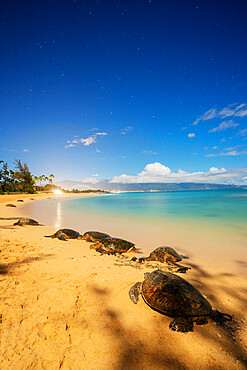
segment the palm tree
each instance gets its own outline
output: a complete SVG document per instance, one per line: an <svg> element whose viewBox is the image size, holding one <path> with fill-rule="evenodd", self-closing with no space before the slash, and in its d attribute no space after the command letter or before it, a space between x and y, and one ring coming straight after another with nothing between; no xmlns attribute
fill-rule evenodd
<svg viewBox="0 0 247 370"><path fill-rule="evenodd" d="M50 174L49 178L51 179L49 180L51 185L52 188L53 186L52 182L53 184L53 178L56 177L52 174Z"/></svg>
<svg viewBox="0 0 247 370"><path fill-rule="evenodd" d="M33 176L33 179L36 185L36 181L37 183L39 181L39 177L35 176ZM36 187L35 185L35 189L36 191Z"/></svg>
<svg viewBox="0 0 247 370"><path fill-rule="evenodd" d="M42 175L40 175L39 177L40 187L42 184Z"/></svg>

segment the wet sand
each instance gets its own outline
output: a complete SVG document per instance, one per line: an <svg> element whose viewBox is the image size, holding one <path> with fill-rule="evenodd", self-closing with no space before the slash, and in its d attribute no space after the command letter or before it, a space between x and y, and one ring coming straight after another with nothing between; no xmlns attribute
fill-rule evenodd
<svg viewBox="0 0 247 370"><path fill-rule="evenodd" d="M46 239L43 235L51 235L55 230L54 226L23 227L13 226L15 216L29 216L23 213L24 207L12 198L0 198L0 244L1 248L0 281L1 292L0 307L1 320L0 329L0 369L173 369L245 369L247 365L246 339L247 321L246 274L247 264L245 256L238 251L238 257L232 259L232 268L216 268L195 253L182 261L183 265L193 267L186 275L179 274L195 286L209 300L213 307L235 316L232 323L220 326L210 320L208 324L194 327L194 331L186 334L170 331L169 324L172 319L156 312L146 305L142 299L135 306L129 299L128 292L132 284L143 279L144 272L151 270L142 266L138 269L131 266L124 266L121 259L115 256L101 255L89 248L90 244L80 240L61 241L57 239ZM134 232L123 235L124 230L120 226L119 235L134 242ZM19 195L17 199L24 199L24 204L30 201L31 196L24 197ZM6 208L6 203L16 203L17 208ZM183 249L176 236L176 247ZM214 249L211 243L210 256ZM219 255L217 260L222 264Z"/></svg>

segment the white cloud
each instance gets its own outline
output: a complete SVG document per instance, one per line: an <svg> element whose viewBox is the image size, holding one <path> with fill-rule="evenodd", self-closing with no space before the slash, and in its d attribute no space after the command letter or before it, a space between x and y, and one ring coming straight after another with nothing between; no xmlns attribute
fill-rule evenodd
<svg viewBox="0 0 247 370"><path fill-rule="evenodd" d="M66 148L77 146L74 144L67 144L69 145L65 145L65 149Z"/></svg>
<svg viewBox="0 0 247 370"><path fill-rule="evenodd" d="M246 136L247 134L247 129L241 129L243 130L239 130L238 135L242 136Z"/></svg>
<svg viewBox="0 0 247 370"><path fill-rule="evenodd" d="M80 141L83 145L88 146L96 142L96 137L94 136L90 136L92 137L89 137L85 139L81 138Z"/></svg>
<svg viewBox="0 0 247 370"><path fill-rule="evenodd" d="M237 152L236 150L232 150L226 149L224 150L229 150L225 152L215 153L210 154L206 155L206 157L210 157L227 156L232 156L247 155L247 151L245 150Z"/></svg>
<svg viewBox="0 0 247 370"><path fill-rule="evenodd" d="M133 131L133 127L132 126L129 126L125 127L125 128L121 130L121 134L124 135L131 131L132 129Z"/></svg>
<svg viewBox="0 0 247 370"><path fill-rule="evenodd" d="M189 132L188 137L191 138L195 137L195 133L190 133Z"/></svg>
<svg viewBox="0 0 247 370"><path fill-rule="evenodd" d="M24 149L23 152L28 152L29 150L28 149Z"/></svg>
<svg viewBox="0 0 247 370"><path fill-rule="evenodd" d="M142 154L146 154L157 155L157 153L151 150L145 150L140 153Z"/></svg>
<svg viewBox="0 0 247 370"><path fill-rule="evenodd" d="M224 168L219 169L216 167L212 167L206 172L201 171L189 173L180 169L176 172L172 172L169 168L158 162L147 164L143 171L135 175L131 175L123 174L119 176L116 176L109 182L114 183L179 183L183 182L210 183L243 183L243 177L247 177L247 168L244 168L236 170L227 170Z"/></svg>
<svg viewBox="0 0 247 370"><path fill-rule="evenodd" d="M239 124L234 122L231 120L227 121L222 122L219 126L218 126L208 131L210 133L224 130L229 128L238 126Z"/></svg>
<svg viewBox="0 0 247 370"><path fill-rule="evenodd" d="M99 181L95 178L93 177L91 178L84 178L86 179L82 180L82 183L93 184L95 184Z"/></svg>
<svg viewBox="0 0 247 370"><path fill-rule="evenodd" d="M95 135L104 136L109 135L107 133L103 132L98 132L96 133L95 134Z"/></svg>
<svg viewBox="0 0 247 370"><path fill-rule="evenodd" d="M75 139L71 141L69 140L67 141L67 145L64 147L67 148L72 147L77 145L81 143L82 145L86 146L90 146L92 144L96 143L96 140L97 136L104 136L109 135L105 132L98 132L92 135L87 138ZM98 151L97 149L96 151Z"/></svg>
<svg viewBox="0 0 247 370"><path fill-rule="evenodd" d="M196 125L201 121L206 121L214 118L218 118L222 119L230 117L238 117L242 118L246 116L247 116L247 107L246 103L240 104L239 105L235 103L235 104L228 105L230 106L224 108L219 111L217 109L213 108L207 111L202 115L197 118L192 124L192 125Z"/></svg>
<svg viewBox="0 0 247 370"><path fill-rule="evenodd" d="M215 150L219 148L217 146L213 146L212 149Z"/></svg>
<svg viewBox="0 0 247 370"><path fill-rule="evenodd" d="M207 111L201 116L197 118L195 122L194 121L192 125L197 125L200 121L204 120L203 121L212 119L216 117L217 117L217 111L215 108L211 109Z"/></svg>

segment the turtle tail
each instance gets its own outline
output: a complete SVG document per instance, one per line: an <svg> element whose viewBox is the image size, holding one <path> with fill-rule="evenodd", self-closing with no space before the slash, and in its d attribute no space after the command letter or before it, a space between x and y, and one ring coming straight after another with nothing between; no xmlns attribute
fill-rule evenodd
<svg viewBox="0 0 247 370"><path fill-rule="evenodd" d="M140 282L138 282L132 286L129 291L129 296L133 303L136 304L138 303L140 291L141 285L142 283Z"/></svg>
<svg viewBox="0 0 247 370"><path fill-rule="evenodd" d="M233 317L234 316L225 313L221 313L221 312L217 310L213 310L211 314L210 313L210 318L216 322L220 323L221 324L225 322L229 322L232 321Z"/></svg>

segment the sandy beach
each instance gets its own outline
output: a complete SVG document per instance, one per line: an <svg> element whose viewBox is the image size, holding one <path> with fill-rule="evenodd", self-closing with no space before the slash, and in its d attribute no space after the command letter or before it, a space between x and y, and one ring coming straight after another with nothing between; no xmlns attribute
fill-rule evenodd
<svg viewBox="0 0 247 370"><path fill-rule="evenodd" d="M0 276L1 288L0 311L1 316L0 333L0 369L173 369L245 369L247 365L247 319L246 276L243 272L247 266L247 262L243 259L239 261L242 273L238 274L236 269L230 271L211 269L196 255L183 261L184 265L191 267L188 273L180 275L194 285L210 302L214 308L235 316L233 322L220 326L210 320L208 324L194 327L194 331L185 334L171 331L168 326L172 319L156 312L146 305L142 299L135 306L129 298L128 292L133 283L143 280L144 272L151 270L141 266L140 270L131 266L124 266L121 258L115 256L101 255L89 249L90 243L80 240L71 240L64 242L57 239L46 239L43 235L49 235L57 231L51 225L39 226L12 226L16 218L30 215L22 212L22 204L49 197L49 195L18 195L0 196L0 247L1 253ZM7 203L16 204L16 208L5 207ZM127 231L125 239L130 239ZM23 203L16 201L23 198Z"/></svg>

